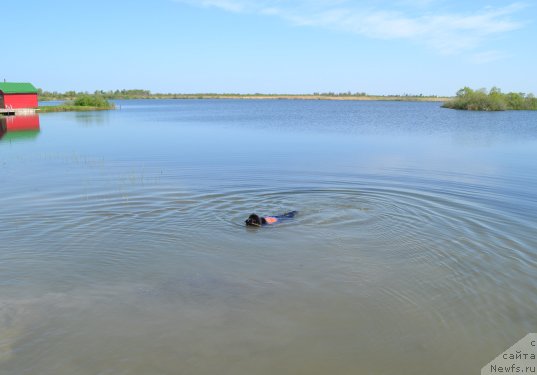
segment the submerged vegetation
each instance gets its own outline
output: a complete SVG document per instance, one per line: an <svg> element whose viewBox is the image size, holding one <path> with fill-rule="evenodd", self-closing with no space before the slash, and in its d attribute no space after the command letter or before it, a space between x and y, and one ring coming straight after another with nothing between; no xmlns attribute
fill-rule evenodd
<svg viewBox="0 0 537 375"><path fill-rule="evenodd" d="M43 106L39 107L40 113L53 112L80 111L86 111L105 110L114 109L115 105L111 103L105 98L101 95L97 94L89 95L91 94L82 94L75 97L74 100L63 102L65 103L55 106Z"/></svg>
<svg viewBox="0 0 537 375"><path fill-rule="evenodd" d="M494 86L488 93L486 89L474 90L468 87L465 87L457 92L456 97L444 103L442 107L446 108L464 110L489 111L520 110L537 110L537 99L533 94L515 93L511 92L506 94L501 92L502 91Z"/></svg>

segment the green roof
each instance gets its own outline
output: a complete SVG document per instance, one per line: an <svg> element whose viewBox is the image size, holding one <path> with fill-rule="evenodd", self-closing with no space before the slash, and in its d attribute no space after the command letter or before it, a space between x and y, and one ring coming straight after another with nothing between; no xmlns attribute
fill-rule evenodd
<svg viewBox="0 0 537 375"><path fill-rule="evenodd" d="M33 93L37 93L37 89L30 83L25 83L5 82L0 82L0 91L7 94Z"/></svg>

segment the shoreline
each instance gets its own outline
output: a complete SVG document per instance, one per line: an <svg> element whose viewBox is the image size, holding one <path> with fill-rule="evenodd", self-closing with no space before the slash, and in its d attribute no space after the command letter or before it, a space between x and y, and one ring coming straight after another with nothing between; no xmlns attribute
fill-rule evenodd
<svg viewBox="0 0 537 375"><path fill-rule="evenodd" d="M172 99L231 99L254 100L324 100L347 101L401 101L424 102L443 102L449 100L449 98L439 97L422 97L408 96L410 97L398 96L391 97L387 96L334 96L312 95L196 95L185 95ZM158 98L162 100L167 98Z"/></svg>
<svg viewBox="0 0 537 375"><path fill-rule="evenodd" d="M209 99L229 99L252 100L325 100L348 101L397 101L420 102L444 102L453 98L447 97L415 96L377 96L327 95L290 95L236 94L155 94L150 96L130 97L105 97L109 100L151 100L174 99L178 100ZM73 98L45 97L41 101L69 100Z"/></svg>
<svg viewBox="0 0 537 375"><path fill-rule="evenodd" d="M95 111L99 111L114 110L116 107L107 108L88 106L63 106L39 106L36 113L40 114L41 113L46 113L69 112L80 112Z"/></svg>

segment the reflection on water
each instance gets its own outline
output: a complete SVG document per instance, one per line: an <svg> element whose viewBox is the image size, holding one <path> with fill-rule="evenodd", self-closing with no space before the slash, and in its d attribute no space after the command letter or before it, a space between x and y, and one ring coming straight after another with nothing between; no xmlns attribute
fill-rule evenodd
<svg viewBox="0 0 537 375"><path fill-rule="evenodd" d="M201 101L124 101L121 111L88 113L82 118L72 113L42 115L43 134L32 143L0 144L2 190L0 264L0 367L2 374L189 373L201 374L300 373L448 374L477 372L484 364L536 326L537 206L536 127L535 112L512 112L497 114L448 111L430 103L381 103L205 100ZM298 209L296 219L256 231L245 229L243 221L252 212L268 215Z"/></svg>
<svg viewBox="0 0 537 375"><path fill-rule="evenodd" d="M25 115L23 116L0 116L0 140L7 141L14 141L26 139L31 139L36 138L40 130L39 115Z"/></svg>

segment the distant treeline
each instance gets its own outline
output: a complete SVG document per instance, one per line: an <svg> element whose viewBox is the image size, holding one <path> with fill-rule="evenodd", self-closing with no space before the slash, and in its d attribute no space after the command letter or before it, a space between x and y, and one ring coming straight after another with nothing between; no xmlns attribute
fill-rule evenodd
<svg viewBox="0 0 537 375"><path fill-rule="evenodd" d="M87 92L67 91L62 93L54 91L55 92L45 91L38 88L38 96L41 101L62 100L76 100L77 98L84 97L91 95L102 97L108 100L113 99L141 99L152 98L153 96L150 91L138 89L107 91L99 90L92 93Z"/></svg>
<svg viewBox="0 0 537 375"><path fill-rule="evenodd" d="M152 93L148 90L138 89L109 90L109 91L98 90L92 93L84 92L69 91L61 93L56 91L51 92L38 89L38 93L40 101L63 100L74 100L80 96L92 94L97 95L109 100L122 99L194 99L217 98L292 98L300 99L315 98L353 99L368 98L410 100L414 98L417 100L429 98L434 99L438 97L434 95L409 95L411 94L381 96L369 95L364 92L343 92L339 93L333 92L316 92L312 94L264 94L260 93L250 94L228 93L200 93L192 94L170 93Z"/></svg>
<svg viewBox="0 0 537 375"><path fill-rule="evenodd" d="M537 99L533 94L517 93L502 93L499 88L493 87L489 92L485 89L474 90L468 87L465 87L457 92L455 98L444 103L443 107L447 108L463 110L490 111L519 110L537 110Z"/></svg>

